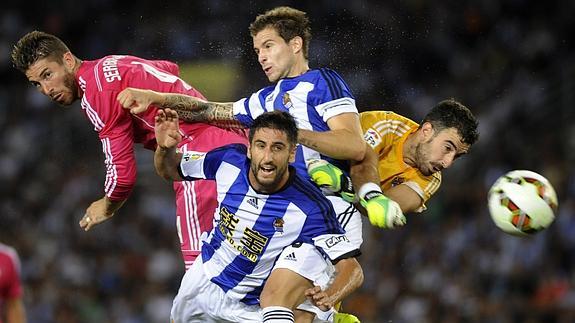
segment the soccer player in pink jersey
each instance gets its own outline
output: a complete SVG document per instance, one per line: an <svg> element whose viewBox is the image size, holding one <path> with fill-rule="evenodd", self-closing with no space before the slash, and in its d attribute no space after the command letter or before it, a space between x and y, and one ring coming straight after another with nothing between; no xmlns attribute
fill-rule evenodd
<svg viewBox="0 0 575 323"><path fill-rule="evenodd" d="M86 231L113 216L127 199L136 183L136 164L133 145L138 142L148 149L155 150L157 145L154 133L154 119L157 108L153 107L143 114L134 115L123 109L116 99L117 95L127 87L150 89L163 92L187 94L205 100L202 94L178 77L179 69L175 63L162 60L148 60L132 56L112 55L91 61L81 60L71 53L65 43L53 35L34 30L22 37L13 48L12 61L15 67L24 73L30 82L43 94L62 106L68 106L80 99L82 109L98 133L105 156L106 176L103 197L89 205L79 225ZM188 269L200 252L200 234L212 228L213 215L217 204L214 182L209 181L174 182L173 186L176 193L177 225L184 262ZM208 151L230 143L247 143L245 133L239 130L225 129L203 123L181 123L180 128L184 139L179 146L180 150Z"/></svg>
<svg viewBox="0 0 575 323"><path fill-rule="evenodd" d="M22 290L20 276L20 264L18 256L14 249L4 244L0 243L0 323L2 323L4 318L6 319L5 323L19 323L26 322L26 318L25 311L22 299L23 292Z"/></svg>

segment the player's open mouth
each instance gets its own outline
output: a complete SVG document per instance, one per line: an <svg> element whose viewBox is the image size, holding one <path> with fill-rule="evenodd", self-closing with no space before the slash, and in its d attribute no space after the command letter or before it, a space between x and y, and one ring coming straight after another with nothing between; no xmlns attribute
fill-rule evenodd
<svg viewBox="0 0 575 323"><path fill-rule="evenodd" d="M272 68L273 67L267 67L263 69L265 70L264 71L266 75L269 74Z"/></svg>
<svg viewBox="0 0 575 323"><path fill-rule="evenodd" d="M57 94L53 96L52 95L52 100L56 102L60 103L63 96L63 94L61 93L59 93Z"/></svg>
<svg viewBox="0 0 575 323"><path fill-rule="evenodd" d="M275 171L275 167L271 166L260 166L260 171L261 169L262 173L266 174L270 174L274 172Z"/></svg>

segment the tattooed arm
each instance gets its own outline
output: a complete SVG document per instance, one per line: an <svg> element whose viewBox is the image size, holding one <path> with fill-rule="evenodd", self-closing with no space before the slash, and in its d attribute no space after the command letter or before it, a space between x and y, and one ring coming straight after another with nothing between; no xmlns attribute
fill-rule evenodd
<svg viewBox="0 0 575 323"><path fill-rule="evenodd" d="M117 99L124 108L129 109L131 113L136 114L144 112L151 105L155 105L162 108L170 108L176 111L182 120L190 122L203 122L213 124L221 127L234 128L244 128L243 124L236 120L233 114L233 103L223 103L204 101L194 97L183 94L167 93L161 93L150 90L146 90L131 88L127 88L118 94Z"/></svg>

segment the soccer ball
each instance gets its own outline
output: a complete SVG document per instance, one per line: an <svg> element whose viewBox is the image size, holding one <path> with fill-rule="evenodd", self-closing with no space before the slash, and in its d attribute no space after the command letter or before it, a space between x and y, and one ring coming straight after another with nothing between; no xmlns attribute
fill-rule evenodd
<svg viewBox="0 0 575 323"><path fill-rule="evenodd" d="M533 234L546 228L553 222L558 205L556 193L554 189L546 178L534 172L526 170L514 170L500 177L491 187L488 194L488 202L490 214L495 224L503 231L510 234L522 236Z"/></svg>

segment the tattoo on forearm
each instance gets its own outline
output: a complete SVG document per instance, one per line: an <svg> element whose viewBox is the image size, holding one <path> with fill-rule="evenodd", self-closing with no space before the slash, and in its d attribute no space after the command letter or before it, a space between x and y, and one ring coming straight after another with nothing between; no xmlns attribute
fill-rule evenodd
<svg viewBox="0 0 575 323"><path fill-rule="evenodd" d="M204 122L216 124L234 128L241 127L238 121L234 119L233 112L232 103L226 103L204 102L189 96L177 95L170 95L165 98L162 108L170 108L176 110L180 118L186 121L199 122Z"/></svg>

